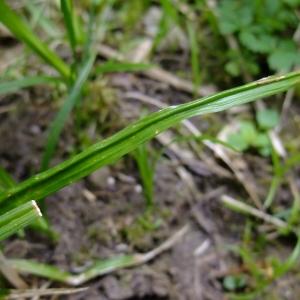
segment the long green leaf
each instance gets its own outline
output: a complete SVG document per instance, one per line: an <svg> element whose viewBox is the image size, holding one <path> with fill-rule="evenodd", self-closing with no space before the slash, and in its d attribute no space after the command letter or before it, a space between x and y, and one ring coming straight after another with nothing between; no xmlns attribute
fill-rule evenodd
<svg viewBox="0 0 300 300"><path fill-rule="evenodd" d="M115 161L133 150L139 145L154 137L163 131L184 119L203 114L217 112L261 98L273 95L286 90L300 82L300 71L282 76L278 76L270 77L207 97L179 105L170 107L149 115L132 124L109 138L95 144L84 151L60 164L21 183L16 187L4 192L0 196L0 210L4 211L13 206L18 205L32 199L41 199L68 185L86 176L101 167Z"/></svg>
<svg viewBox="0 0 300 300"><path fill-rule="evenodd" d="M51 158L52 157L58 142L60 134L69 115L73 108L77 102L80 96L81 91L84 84L87 79L94 62L95 57L92 54L87 60L80 71L79 75L72 88L68 97L64 103L61 109L56 116L56 117L51 125L45 150L42 161L42 170L47 169Z"/></svg>
<svg viewBox="0 0 300 300"><path fill-rule="evenodd" d="M0 241L15 233L29 224L40 217L41 217L41 213L34 200L29 202L24 204L0 216Z"/></svg>
<svg viewBox="0 0 300 300"><path fill-rule="evenodd" d="M67 79L69 79L71 75L70 69L55 52L54 52L34 34L25 22L6 4L4 0L0 0L0 20L18 39L22 41L33 51L58 71L61 75Z"/></svg>
<svg viewBox="0 0 300 300"><path fill-rule="evenodd" d="M61 79L57 78L48 76L28 76L30 77L26 77L19 79L9 81L0 83L0 95L3 94L12 93L24 88L36 85L52 83L59 83Z"/></svg>

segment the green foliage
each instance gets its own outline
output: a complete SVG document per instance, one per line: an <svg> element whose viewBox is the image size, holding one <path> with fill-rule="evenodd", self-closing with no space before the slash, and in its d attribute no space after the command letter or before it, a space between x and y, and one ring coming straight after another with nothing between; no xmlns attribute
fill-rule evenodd
<svg viewBox="0 0 300 300"><path fill-rule="evenodd" d="M76 19L74 11L73 1L71 0L62 0L60 1L61 9L63 14L65 26L67 30L68 38L73 54L73 58L76 59L76 48L78 41L78 39L76 35Z"/></svg>
<svg viewBox="0 0 300 300"><path fill-rule="evenodd" d="M296 31L299 22L295 11L300 5L300 1L297 0L293 1L271 0L262 1L242 0L222 0L218 9L219 18L218 18L220 29L222 34L235 34L243 47L242 51L246 62L248 71L253 74L258 74L259 68L256 61L262 56L266 57L270 68L275 71L285 71L289 70L295 65L300 64L300 58L296 43L290 39L285 38L286 31ZM231 75L236 76L241 73L240 67L233 58L227 66L227 70ZM249 66L253 64L257 65L256 70Z"/></svg>
<svg viewBox="0 0 300 300"><path fill-rule="evenodd" d="M272 146L268 136L268 130L271 129L277 125L279 121L279 115L275 110L267 109L258 112L256 116L258 125L258 127L251 121L239 121L239 131L228 136L228 143L240 151L245 151L251 148L257 149L260 154L264 156L269 156L272 150Z"/></svg>
<svg viewBox="0 0 300 300"><path fill-rule="evenodd" d="M243 104L284 91L292 87L300 81L300 72L294 72L283 76L266 78L258 81L213 95L208 97L161 110L155 113L148 115L107 139L95 144L84 151L66 161L19 184L17 186L5 191L0 194L0 211L5 212L12 207L15 207L32 199L41 199L70 184L84 177L103 166L116 161L124 155L134 150L140 145L172 126L185 119L193 116L221 111L237 105Z"/></svg>
<svg viewBox="0 0 300 300"><path fill-rule="evenodd" d="M62 107L56 116L55 120L52 123L50 128L46 145L45 150L42 161L42 170L47 170L50 160L53 155L61 133L67 118L73 108L80 99L81 93L82 88L88 77L94 62L95 56L90 56L88 60L84 62L84 63L80 69L80 71L76 80L70 91L69 95Z"/></svg>
<svg viewBox="0 0 300 300"><path fill-rule="evenodd" d="M9 81L0 83L0 95L2 94L6 94L15 92L23 88L29 87L41 84L47 84L52 83L57 84L62 81L61 80L57 78L48 76L29 76L23 78Z"/></svg>
<svg viewBox="0 0 300 300"><path fill-rule="evenodd" d="M9 262L16 270L30 274L35 275L60 282L70 285L77 286L83 284L87 281L101 275L123 268L137 265L139 262L137 257L133 255L120 255L110 259L102 260L97 260L93 262L92 266L88 267L85 271L77 275L74 275L68 272L63 271L56 267L47 264L39 263L34 261L23 259L19 259L9 260Z"/></svg>
<svg viewBox="0 0 300 300"><path fill-rule="evenodd" d="M300 240L298 236L295 247L289 256L284 260L268 255L264 255L265 248L255 249L255 245L250 245L246 244L241 246L233 247L233 251L240 256L242 263L243 269L247 270L247 277L245 277L245 273L240 273L234 276L226 276L223 281L223 285L231 293L227 295L232 299L258 299L265 296L266 290L272 282L282 276L295 267L300 255Z"/></svg>
<svg viewBox="0 0 300 300"><path fill-rule="evenodd" d="M101 64L101 65L96 67L95 72L97 74L101 74L119 72L136 72L146 70L152 67L152 65L148 64L140 63L120 62L112 60L111 60Z"/></svg>
<svg viewBox="0 0 300 300"><path fill-rule="evenodd" d="M153 208L154 204L153 195L154 191L154 181L155 165L150 156L150 152L147 149L146 144L141 144L143 145L138 146L133 155L137 163L138 168L142 183L145 199L146 197L146 203L147 209L149 209Z"/></svg>
<svg viewBox="0 0 300 300"><path fill-rule="evenodd" d="M246 286L247 282L246 281L246 277L242 275L228 275L230 276L226 276L223 280L223 285L226 290L231 291L236 291L242 289Z"/></svg>
<svg viewBox="0 0 300 300"><path fill-rule="evenodd" d="M7 173L5 169L3 169L0 165L0 193L3 190L10 188L12 188L15 184L15 183L12 177Z"/></svg>
<svg viewBox="0 0 300 300"><path fill-rule="evenodd" d="M42 216L34 200L29 202L15 208L0 216L0 242L4 239L17 232Z"/></svg>
<svg viewBox="0 0 300 300"><path fill-rule="evenodd" d="M54 52L34 34L27 24L6 4L4 0L0 0L0 20L15 36L26 44L30 49L58 71L65 79L69 79L71 74L70 69L61 59L58 55Z"/></svg>
<svg viewBox="0 0 300 300"><path fill-rule="evenodd" d="M191 58L191 64L193 77L193 81L195 90L200 86L201 80L201 74L199 58L200 51L199 48L199 44L197 38L197 32L194 25L193 26L192 22L188 22L187 25L187 29L190 44Z"/></svg>
<svg viewBox="0 0 300 300"><path fill-rule="evenodd" d="M277 111L272 109L265 109L263 110L259 110L256 115L256 119L259 127L263 130L268 130L273 128L278 125L279 121L279 115Z"/></svg>

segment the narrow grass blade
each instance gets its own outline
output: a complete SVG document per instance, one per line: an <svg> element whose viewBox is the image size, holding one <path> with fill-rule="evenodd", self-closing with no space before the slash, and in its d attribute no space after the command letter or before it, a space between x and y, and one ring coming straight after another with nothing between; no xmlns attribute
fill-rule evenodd
<svg viewBox="0 0 300 300"><path fill-rule="evenodd" d="M65 101L62 108L57 114L55 119L51 125L47 141L45 150L42 161L42 170L47 169L51 158L53 155L59 139L59 137L66 121L70 113L80 97L81 91L83 86L87 79L93 64L95 58L94 56L90 56L83 66L79 73L78 77L73 86L68 97Z"/></svg>
<svg viewBox="0 0 300 300"><path fill-rule="evenodd" d="M37 85L53 83L56 84L60 82L61 81L59 78L46 76L29 76L23 78L9 81L0 83L0 95L2 94L6 94L15 92L23 88L25 88Z"/></svg>
<svg viewBox="0 0 300 300"><path fill-rule="evenodd" d="M137 164L139 172L143 187L144 195L146 199L146 203L147 209L149 209L153 208L154 204L153 198L154 180L154 174L155 164L151 164L149 154L147 150L146 144L139 145L133 154Z"/></svg>
<svg viewBox="0 0 300 300"><path fill-rule="evenodd" d="M77 275L74 275L68 272L63 271L56 267L46 264L36 262L31 260L21 259L10 259L9 261L14 268L20 272L28 273L34 275L57 281L68 284L74 286L80 285L89 280L98 276L104 275L118 269L127 267L132 266L136 264L136 259L134 255L122 255L110 259L104 260L100 260L96 261L92 266L85 271Z"/></svg>
<svg viewBox="0 0 300 300"><path fill-rule="evenodd" d="M36 5L32 0L27 0L25 4L26 11L28 12L31 17L30 23L30 27L33 29L37 26L39 26L49 37L54 38L60 37L61 33L61 31L58 27L56 22L52 19L51 19L45 14L46 10L47 4L46 2L40 5Z"/></svg>
<svg viewBox="0 0 300 300"><path fill-rule="evenodd" d="M298 234L297 241L297 242L292 252L288 258L287 257L286 261L281 264L276 271L275 276L273 276L277 278L282 276L287 272L297 265L298 260L299 262L300 252L300 237Z"/></svg>
<svg viewBox="0 0 300 300"><path fill-rule="evenodd" d="M191 64L193 77L193 81L195 90L196 92L199 87L201 82L201 75L199 57L199 48L198 44L196 31L193 24L190 22L187 23L188 35L190 44L191 56Z"/></svg>
<svg viewBox="0 0 300 300"><path fill-rule="evenodd" d="M63 14L65 26L67 30L67 33L69 41L73 54L74 60L76 56L76 46L77 44L75 30L75 23L74 25L75 20L73 2L72 0L62 0L60 1L61 9Z"/></svg>
<svg viewBox="0 0 300 300"><path fill-rule="evenodd" d="M145 117L127 127L109 138L95 144L84 151L60 164L44 172L32 177L13 188L0 194L0 211L7 211L7 209L23 203L32 199L41 199L68 185L86 176L101 167L115 161L135 149L141 144L149 140L163 131L185 119L193 116L217 112L239 105L282 92L295 85L300 82L300 71L282 76L276 76L265 78L255 82L187 103L166 108Z"/></svg>
<svg viewBox="0 0 300 300"><path fill-rule="evenodd" d="M31 260L23 259L9 259L9 263L17 270L20 272L30 273L30 274L39 276L47 278L53 280L66 283L71 275L69 272L67 272L63 271L58 268L57 267L46 264L36 262Z"/></svg>
<svg viewBox="0 0 300 300"><path fill-rule="evenodd" d="M6 189L11 188L15 186L15 183L12 177L7 173L5 169L3 169L0 165L0 192Z"/></svg>
<svg viewBox="0 0 300 300"><path fill-rule="evenodd" d="M273 175L270 188L264 203L264 206L263 204L264 209L267 209L271 206L276 195L276 193L282 182L283 177L284 173L283 170L283 166L281 166L280 159L279 155L278 155L276 150L272 147L272 153L273 171L274 175Z"/></svg>
<svg viewBox="0 0 300 300"><path fill-rule="evenodd" d="M4 0L0 0L0 20L18 39L22 41L34 52L43 59L50 65L56 69L64 78L69 79L71 74L70 69L61 59L58 55L54 52L34 34L25 22L6 4Z"/></svg>
<svg viewBox="0 0 300 300"><path fill-rule="evenodd" d="M41 217L41 213L35 201L31 201L24 204L0 216L0 241L15 233L29 224L40 217Z"/></svg>
<svg viewBox="0 0 300 300"><path fill-rule="evenodd" d="M137 63L124 62L112 61L107 61L96 68L95 73L97 74L101 74L117 72L136 72L145 70L150 68L153 67L151 64Z"/></svg>

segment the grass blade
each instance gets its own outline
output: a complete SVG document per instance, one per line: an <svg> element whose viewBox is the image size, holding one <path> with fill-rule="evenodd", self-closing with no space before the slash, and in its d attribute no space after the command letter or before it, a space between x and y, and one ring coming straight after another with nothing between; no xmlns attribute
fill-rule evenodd
<svg viewBox="0 0 300 300"><path fill-rule="evenodd" d="M150 64L139 63L121 62L111 60L104 63L97 67L95 71L96 74L101 74L117 72L136 72L145 70L154 67Z"/></svg>
<svg viewBox="0 0 300 300"><path fill-rule="evenodd" d="M147 150L146 144L141 144L143 145L138 146L136 150L132 153L136 161L138 167L139 173L143 188L144 195L146 200L146 205L147 209L149 209L153 208L154 204L154 174L155 164L151 163L149 155L149 153Z"/></svg>
<svg viewBox="0 0 300 300"><path fill-rule="evenodd" d="M23 203L32 199L41 199L68 185L86 176L101 167L115 161L135 149L141 144L149 140L161 132L185 119L193 116L221 111L230 108L234 106L243 104L284 91L300 82L300 71L281 76L273 76L210 96L179 105L170 107L149 115L132 124L111 137L93 145L84 151L49 170L32 177L13 188L0 194L0 211L5 211L9 208Z"/></svg>
<svg viewBox="0 0 300 300"><path fill-rule="evenodd" d="M73 1L71 0L61 0L60 2L61 8L63 15L69 41L72 51L74 59L75 59L76 55L76 45L77 45L75 29L74 18L74 14Z"/></svg>
<svg viewBox="0 0 300 300"><path fill-rule="evenodd" d="M0 219L0 241L15 233L26 226L31 223L35 220L42 216L40 211L35 201L31 201L24 204L2 215Z"/></svg>
<svg viewBox="0 0 300 300"><path fill-rule="evenodd" d="M123 255L104 260L96 260L93 265L83 272L78 275L73 275L72 273L63 271L57 267L46 264L36 262L31 260L21 259L10 259L9 261L15 269L21 272L27 273L38 276L68 284L74 286L79 285L91 279L111 272L123 268L133 266L137 264L137 260L135 255Z"/></svg>
<svg viewBox="0 0 300 300"><path fill-rule="evenodd" d="M7 173L5 169L3 169L0 165L0 192L6 189L11 188L15 186L15 183L12 177Z"/></svg>
<svg viewBox="0 0 300 300"><path fill-rule="evenodd" d="M70 69L55 52L54 52L34 34L24 21L6 4L4 0L0 0L0 20L15 36L17 38L23 42L34 52L43 59L50 65L56 69L64 78L69 79L71 74Z"/></svg>
<svg viewBox="0 0 300 300"><path fill-rule="evenodd" d="M0 95L5 94L12 93L24 88L37 85L43 84L54 83L56 84L60 82L60 79L58 78L47 76L28 76L30 77L26 77L19 79L9 81L0 83Z"/></svg>
<svg viewBox="0 0 300 300"><path fill-rule="evenodd" d="M188 35L190 44L191 58L191 64L193 77L193 81L194 87L196 92L200 85L201 81L201 75L199 57L199 47L197 39L197 34L193 24L190 22L187 23Z"/></svg>
<svg viewBox="0 0 300 300"><path fill-rule="evenodd" d="M81 91L83 86L87 79L93 64L95 58L94 56L90 56L83 66L79 73L78 77L73 86L68 97L65 102L63 106L56 116L56 117L51 126L48 137L45 150L42 161L42 170L47 169L51 158L54 152L62 130L64 126L65 122L80 96Z"/></svg>

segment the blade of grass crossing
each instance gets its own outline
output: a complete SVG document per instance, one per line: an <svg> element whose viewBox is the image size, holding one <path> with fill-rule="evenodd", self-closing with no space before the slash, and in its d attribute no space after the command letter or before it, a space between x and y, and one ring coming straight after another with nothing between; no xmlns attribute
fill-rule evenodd
<svg viewBox="0 0 300 300"><path fill-rule="evenodd" d="M64 78L69 79L71 75L70 69L55 52L54 52L34 34L26 23L8 6L4 0L0 0L0 20L15 36L17 38L23 42L34 52L43 59L50 65L56 69Z"/></svg>
<svg viewBox="0 0 300 300"><path fill-rule="evenodd" d="M61 109L58 113L55 119L51 125L46 145L45 151L43 155L42 164L42 170L47 169L51 158L53 155L59 139L60 134L69 115L79 98L81 93L82 88L87 79L93 65L95 57L94 55L91 55L86 61L79 72L78 77L73 86L68 97L64 103Z"/></svg>
<svg viewBox="0 0 300 300"><path fill-rule="evenodd" d="M300 82L300 72L295 72L282 76L273 76L210 96L179 105L166 108L145 117L127 127L109 138L95 144L84 151L56 166L46 171L32 177L13 188L0 194L0 210L5 211L10 207L23 203L31 199L41 199L65 186L73 183L103 166L113 162L135 149L141 144L149 140L163 131L183 120L190 117L203 114L218 112L230 108L234 106L243 104L284 91Z"/></svg>
<svg viewBox="0 0 300 300"><path fill-rule="evenodd" d="M34 200L24 204L0 216L0 241L8 237L28 225L42 216L40 211Z"/></svg>

